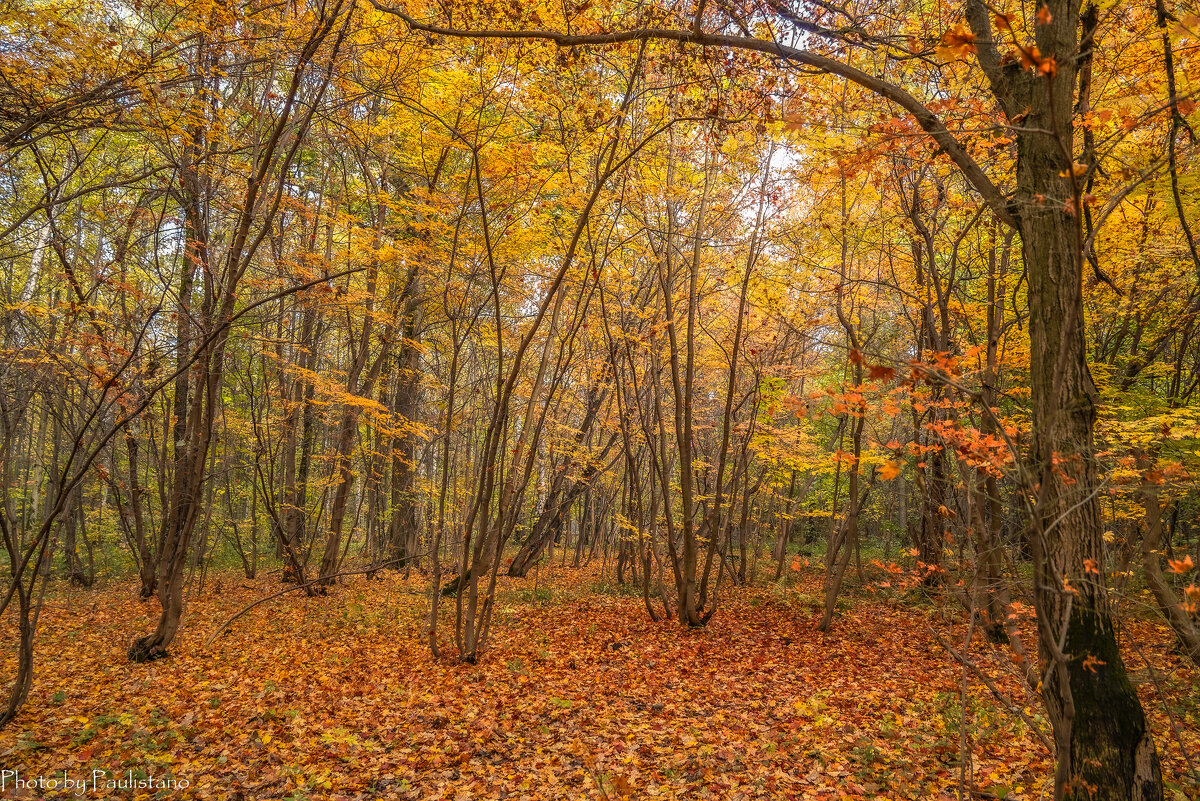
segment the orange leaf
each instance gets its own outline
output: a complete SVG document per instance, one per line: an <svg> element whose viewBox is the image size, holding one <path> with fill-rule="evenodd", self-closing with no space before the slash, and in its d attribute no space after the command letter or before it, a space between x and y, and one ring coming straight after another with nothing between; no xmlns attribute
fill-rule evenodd
<svg viewBox="0 0 1200 801"><path fill-rule="evenodd" d="M895 369L884 365L869 365L869 380L890 380L894 377Z"/></svg>
<svg viewBox="0 0 1200 801"><path fill-rule="evenodd" d="M1168 559L1168 571L1173 573L1182 574L1192 570L1195 566L1191 556L1187 555L1181 560Z"/></svg>
<svg viewBox="0 0 1200 801"><path fill-rule="evenodd" d="M1029 68L1034 68L1040 62L1041 58L1040 51L1035 44L1027 48L1021 48L1020 55L1020 59L1024 67Z"/></svg>
<svg viewBox="0 0 1200 801"><path fill-rule="evenodd" d="M968 53L973 53L977 51L974 34L965 27L961 22L954 27L948 30L943 36L937 49L939 57L948 58L960 57Z"/></svg>

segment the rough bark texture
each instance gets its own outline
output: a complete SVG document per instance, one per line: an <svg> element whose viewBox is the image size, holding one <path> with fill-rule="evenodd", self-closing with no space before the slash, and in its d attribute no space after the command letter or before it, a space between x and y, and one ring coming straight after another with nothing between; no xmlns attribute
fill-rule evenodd
<svg viewBox="0 0 1200 801"><path fill-rule="evenodd" d="M1097 393L1087 366L1082 308L1083 236L1078 212L1084 177L1076 173L1073 134L1076 83L1079 62L1081 5L1077 0L1049 0L1034 30L1038 54L1030 69L1016 61L1004 61L993 37L989 10L981 0L967 0L967 14L981 66L999 104L1017 132L1017 182L1013 212L1020 236L1029 289L1030 377L1034 427L1029 479L1035 498L1030 544L1035 563L1034 594L1038 617L1043 696L1054 732L1058 764L1055 779L1056 799L1160 799L1163 788L1155 749L1140 703L1121 660L1104 583L1102 526L1093 438Z"/></svg>
<svg viewBox="0 0 1200 801"><path fill-rule="evenodd" d="M1051 22L1037 26L1037 44L1045 59L1042 76L1023 81L1030 111L1018 140L1017 196L1024 259L1029 285L1032 402L1034 409L1033 477L1038 495L1031 534L1035 563L1035 597L1039 622L1039 651L1045 677L1042 692L1054 730L1057 750L1056 797L1091 801L1162 798L1157 756L1140 702L1122 664L1103 579L1103 539L1093 438L1097 393L1087 366L1082 311L1082 243L1077 210L1080 191L1074 169L1072 121L1080 3L1060 0L1048 4Z"/></svg>

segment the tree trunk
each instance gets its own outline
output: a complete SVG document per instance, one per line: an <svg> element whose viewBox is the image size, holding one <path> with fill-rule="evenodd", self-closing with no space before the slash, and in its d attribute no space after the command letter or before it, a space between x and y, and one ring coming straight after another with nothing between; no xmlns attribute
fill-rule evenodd
<svg viewBox="0 0 1200 801"><path fill-rule="evenodd" d="M1035 495L1029 540L1034 562L1034 592L1043 676L1042 692L1054 733L1057 756L1055 798L1085 801L1162 799L1162 784L1156 750L1139 700L1121 659L1104 582L1102 529L1093 436L1098 394L1087 367L1082 302L1083 235L1080 217L1083 171L1076 171L1073 138L1076 81L1080 64L1089 62L1094 27L1088 27L1080 53L1081 4L1076 0L1047 0L1035 28L1036 49L1031 70L1002 58L992 34L992 16L982 0L967 0L967 12L979 63L1017 137L1016 193L1008 209L1020 233L1028 282L1033 440L1026 486Z"/></svg>
<svg viewBox="0 0 1200 801"><path fill-rule="evenodd" d="M1162 798L1158 756L1141 705L1121 658L1104 583L1102 526L1093 439L1097 394L1086 361L1082 303L1082 239L1078 216L1080 189L1074 170L1072 127L1079 2L1056 0L1046 5L1053 20L1037 26L1037 43L1050 75L1032 80L1028 86L1030 112L1018 140L1017 195L1024 261L1029 285L1031 380L1034 432L1033 457L1037 498L1032 536L1035 570L1035 595L1039 625L1039 650L1045 676L1042 692L1053 727L1058 758L1055 782L1056 798L1093 801Z"/></svg>
<svg viewBox="0 0 1200 801"><path fill-rule="evenodd" d="M1164 546L1162 532L1163 528L1158 486L1151 479L1145 479L1139 492L1139 497L1145 513L1142 553L1146 583L1154 596L1160 610L1176 635L1183 650L1196 666L1200 667L1200 632L1192 616L1184 610L1173 589L1164 576L1161 561Z"/></svg>

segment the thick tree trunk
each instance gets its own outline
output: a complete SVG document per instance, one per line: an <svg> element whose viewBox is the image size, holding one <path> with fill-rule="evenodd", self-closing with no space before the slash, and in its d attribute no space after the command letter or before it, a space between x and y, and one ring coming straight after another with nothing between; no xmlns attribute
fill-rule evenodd
<svg viewBox="0 0 1200 801"><path fill-rule="evenodd" d="M1032 201L1022 212L1022 234L1030 291L1031 377L1035 427L1034 454L1038 487L1037 518L1032 532L1041 660L1048 680L1042 685L1059 752L1056 797L1091 801L1162 798L1157 755L1141 705L1121 660L1102 574L1103 540L1092 432L1097 394L1085 361L1082 319L1080 249L1074 217L1064 209L1063 179L1049 177L1072 169L1053 141L1026 136L1022 183L1026 199L1037 193L1050 198L1040 206ZM1069 120L1069 102L1058 113ZM1051 127L1049 118L1030 125Z"/></svg>
<svg viewBox="0 0 1200 801"><path fill-rule="evenodd" d="M190 402L186 437L178 443L183 453L177 461L169 503L163 523L156 577L156 589L161 608L161 615L155 631L134 641L129 650L129 658L138 663L164 657L177 632L182 617L184 572L189 546L199 515L205 470L218 400L218 389L224 380L220 366L223 359L225 336L219 336L208 358L200 360L200 379Z"/></svg>
<svg viewBox="0 0 1200 801"><path fill-rule="evenodd" d="M1045 679L1042 690L1054 732L1059 761L1055 781L1056 798L1096 801L1162 798L1158 758L1141 705L1121 658L1104 583L1102 527L1092 429L1096 418L1097 393L1087 366L1082 311L1082 238L1077 211L1080 191L1075 173L1072 140L1073 99L1079 3L1059 0L1048 5L1053 21L1037 26L1037 43L1045 58L1054 60L1050 75L1029 84L1030 114L1019 137L1017 189L1024 260L1029 284L1031 373L1034 432L1033 457L1037 499L1032 535L1040 653Z"/></svg>
<svg viewBox="0 0 1200 801"><path fill-rule="evenodd" d="M1018 151L1015 199L1009 209L1020 234L1028 283L1033 439L1027 485L1035 497L1029 541L1034 560L1034 599L1038 617L1043 696L1052 725L1057 753L1055 798L1085 801L1162 799L1162 784L1156 750L1139 700L1121 659L1104 582L1102 526L1093 438L1097 396L1086 362L1082 297L1083 237L1079 214L1085 170L1075 164L1073 136L1076 81L1081 63L1089 63L1092 32L1089 28L1080 53L1081 4L1076 0L1047 0L1039 14L1032 70L1002 57L993 34L992 14L982 0L968 0L966 7L978 59L1007 118L1015 127Z"/></svg>

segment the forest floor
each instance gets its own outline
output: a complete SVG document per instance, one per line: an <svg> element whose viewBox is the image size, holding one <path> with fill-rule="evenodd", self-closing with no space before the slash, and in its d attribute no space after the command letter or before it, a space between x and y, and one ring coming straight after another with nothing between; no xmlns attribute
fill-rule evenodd
<svg viewBox="0 0 1200 801"><path fill-rule="evenodd" d="M351 579L325 598L309 600L294 592L256 607L206 647L208 635L244 606L279 589L277 573L251 581L231 572L212 576L193 598L171 658L146 665L129 665L124 656L131 639L151 628L158 604L137 602L135 584L119 583L94 591L73 590L49 598L40 623L35 687L20 718L0 734L0 767L28 779L58 780L58 789L15 789L10 774L0 798L76 797L241 799L748 798L1038 799L1048 797L1052 763L1044 747L939 645L938 637L962 647L967 625L962 611L897 596L888 587L854 589L828 634L816 632L822 576L810 567L783 580L728 592L708 628L692 631L650 620L632 588L614 586L597 568L555 568L524 580L502 580L490 649L477 666L432 659L423 635L427 578L389 573L381 580ZM1200 750L1200 695L1195 674L1170 648L1170 634L1151 619L1126 625L1127 657L1152 721L1172 800L1200 797L1183 752ZM1024 699L1005 651L975 639L969 653L1010 697ZM176 779L185 790L105 789L63 790L62 779L91 781L106 770L114 781ZM15 637L9 620L0 629L5 675L11 676Z"/></svg>

